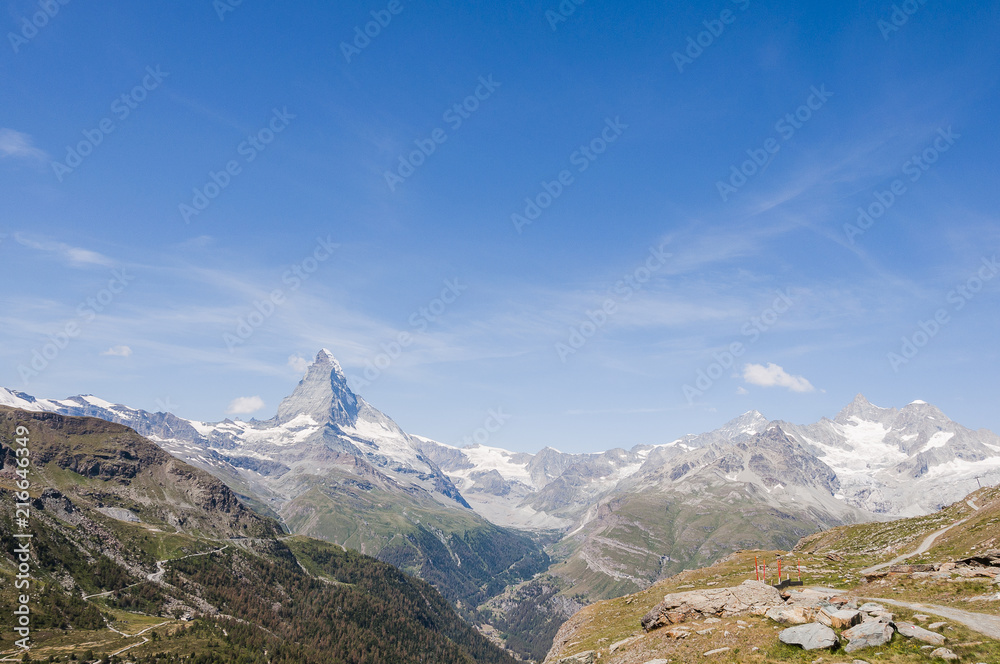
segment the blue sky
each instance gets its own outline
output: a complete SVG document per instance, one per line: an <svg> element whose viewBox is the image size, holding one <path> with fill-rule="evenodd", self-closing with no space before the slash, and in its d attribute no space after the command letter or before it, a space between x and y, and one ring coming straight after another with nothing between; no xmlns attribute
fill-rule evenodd
<svg viewBox="0 0 1000 664"><path fill-rule="evenodd" d="M49 398L90 392L112 401L204 420L271 415L320 347L332 349L359 393L410 431L459 445L498 407L511 417L488 443L528 451L547 445L573 452L664 441L711 428L747 410L802 423L833 415L859 391L884 407L924 398L967 426L1000 430L997 331L998 173L998 3L916 3L867 2L834 6L749 0L704 2L339 3L76 3L48 7L21 0L3 3L0 81L0 276L0 385ZM858 207L873 213L860 227Z"/></svg>

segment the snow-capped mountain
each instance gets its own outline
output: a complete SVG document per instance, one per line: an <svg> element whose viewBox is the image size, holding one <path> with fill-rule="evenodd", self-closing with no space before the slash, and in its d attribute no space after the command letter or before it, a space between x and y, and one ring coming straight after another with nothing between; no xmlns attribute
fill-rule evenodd
<svg viewBox="0 0 1000 664"><path fill-rule="evenodd" d="M518 551L504 568L524 558L536 572L544 555L531 540L508 529L551 531L559 541L550 549L563 560L552 571L578 591L594 597L632 591L687 566L707 563L737 548L790 546L803 534L842 523L928 513L963 496L977 484L1000 484L1000 437L988 430L972 431L948 419L939 409L918 400L900 409L876 407L860 395L834 418L803 426L768 419L756 410L745 413L711 432L687 435L668 443L573 455L549 448L531 454L478 445L459 448L407 433L350 389L340 365L330 352L322 349L296 388L269 420L202 422L113 404L90 395L53 401L0 388L0 405L106 419L132 427L169 452L220 477L252 505L282 518L291 531L320 537L373 554L419 573L460 577L468 593L495 574L469 546ZM471 531L488 534L468 539Z"/></svg>
<svg viewBox="0 0 1000 664"><path fill-rule="evenodd" d="M294 391L281 402L274 417L267 420L204 422L183 419L167 413L150 413L87 396L52 401L0 389L0 406L99 418L128 425L174 455L217 476L254 509L280 518L290 532L326 540L379 558L432 583L470 622L483 622L477 607L509 586L515 586L546 570L551 562L539 543L523 533L497 526L473 511L449 478L419 450L423 442L405 433L388 417L350 390L341 367L330 352L322 349Z"/></svg>
<svg viewBox="0 0 1000 664"><path fill-rule="evenodd" d="M350 390L341 367L330 351L322 349L292 394L282 401L275 416L268 420L205 422L183 419L168 413L152 413L114 404L90 395L59 400L41 399L0 388L0 404L28 410L49 411L67 415L96 417L130 426L179 458L215 474L236 485L242 495L260 499L281 515L286 505L310 489L310 479L320 473L335 471L362 478L388 491L422 495L449 507L470 509L450 479L418 450L421 442L403 432L390 418L376 409Z"/></svg>
<svg viewBox="0 0 1000 664"><path fill-rule="evenodd" d="M782 422L776 423L837 473L841 487L840 493L847 502L872 513L896 516L911 516L928 513L961 498L978 486L977 479L984 485L1000 484L1000 437L988 430L973 431L951 420L935 407L923 401L915 401L900 409L875 407L860 394L832 420L825 418L815 424L803 426Z"/></svg>

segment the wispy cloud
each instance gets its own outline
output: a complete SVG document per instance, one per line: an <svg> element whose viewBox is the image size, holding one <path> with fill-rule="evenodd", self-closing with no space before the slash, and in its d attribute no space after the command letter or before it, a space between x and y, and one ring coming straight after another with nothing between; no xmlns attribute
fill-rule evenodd
<svg viewBox="0 0 1000 664"><path fill-rule="evenodd" d="M76 267L84 267L95 266L111 267L117 264L112 259L92 250L72 246L65 243L33 239L19 233L15 235L16 241L22 245L37 250L55 254L70 265Z"/></svg>
<svg viewBox="0 0 1000 664"><path fill-rule="evenodd" d="M769 362L766 366L758 364L748 364L744 367L743 378L747 383L764 387L784 387L796 392L811 392L815 390L812 384L802 376L792 376L783 367Z"/></svg>
<svg viewBox="0 0 1000 664"><path fill-rule="evenodd" d="M100 353L102 356L125 357L130 357L133 353L132 349L126 345L116 345L118 346L113 346Z"/></svg>
<svg viewBox="0 0 1000 664"><path fill-rule="evenodd" d="M0 128L0 158L15 158L26 159L38 162L45 162L50 159L46 152L34 146L32 139L28 134L7 128Z"/></svg>

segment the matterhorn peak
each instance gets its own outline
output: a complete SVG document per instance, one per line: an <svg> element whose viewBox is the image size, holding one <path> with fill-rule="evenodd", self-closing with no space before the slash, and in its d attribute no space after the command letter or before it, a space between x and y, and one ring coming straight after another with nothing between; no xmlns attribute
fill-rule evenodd
<svg viewBox="0 0 1000 664"><path fill-rule="evenodd" d="M316 358L314 361L313 366L319 365L326 367L331 367L334 371L342 376L344 375L341 365L331 351L323 347L317 354Z"/></svg>
<svg viewBox="0 0 1000 664"><path fill-rule="evenodd" d="M319 351L314 362L308 368L305 375L291 395L285 398L279 406L276 418L279 423L285 423L301 415L307 415L318 423L333 423L345 426L351 426L356 420L359 406L357 397L350 389L340 364L331 352L324 348Z"/></svg>

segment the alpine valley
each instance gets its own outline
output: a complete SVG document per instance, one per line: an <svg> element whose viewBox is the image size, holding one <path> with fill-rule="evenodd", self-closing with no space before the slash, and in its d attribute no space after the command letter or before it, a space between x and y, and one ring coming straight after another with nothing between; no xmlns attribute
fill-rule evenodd
<svg viewBox="0 0 1000 664"><path fill-rule="evenodd" d="M704 567L740 549L789 550L804 536L840 525L930 514L986 484L1000 484L1000 437L987 430L970 431L920 400L898 409L877 407L859 395L833 418L806 425L770 420L753 410L711 432L594 454L569 454L547 448L531 455L482 446L459 448L408 433L350 389L340 365L330 352L322 349L293 393L282 401L272 419L207 423L115 404L87 395L52 401L0 388L0 406L40 413L97 418L130 427L179 460L215 476L257 514L277 520L292 535L314 538L379 558L432 584L466 620L521 659L543 660L560 625L584 604L640 591L683 570Z"/></svg>

